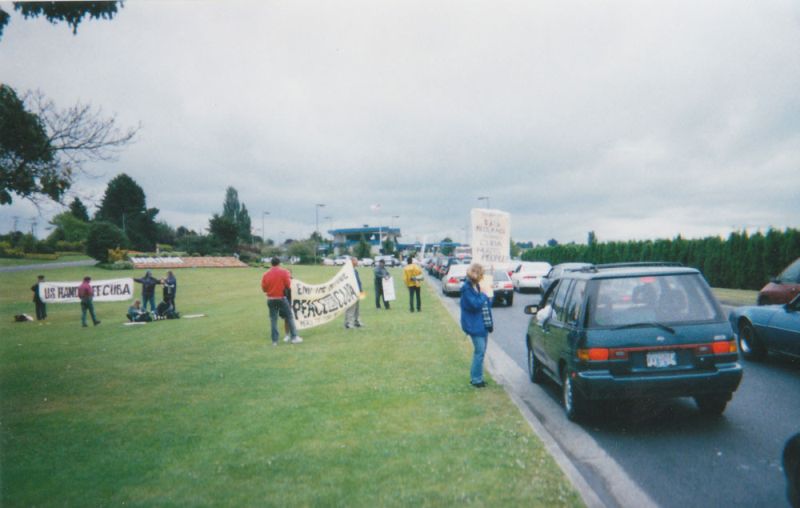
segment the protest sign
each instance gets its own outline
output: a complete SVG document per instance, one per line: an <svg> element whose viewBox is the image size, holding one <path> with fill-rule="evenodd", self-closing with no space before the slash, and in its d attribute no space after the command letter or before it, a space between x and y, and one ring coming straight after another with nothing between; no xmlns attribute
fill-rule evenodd
<svg viewBox="0 0 800 508"><path fill-rule="evenodd" d="M133 286L134 282L132 278L91 281L93 292L95 302L114 301L121 301L130 300L133 296L134 288ZM82 282L43 282L39 284L39 296L46 303L76 303L80 301L78 297L78 287Z"/></svg>
<svg viewBox="0 0 800 508"><path fill-rule="evenodd" d="M394 284L393 277L383 278L382 281L383 298L385 302L395 301L396 297Z"/></svg>
<svg viewBox="0 0 800 508"><path fill-rule="evenodd" d="M471 209L472 244L472 261L483 265L487 269L497 264L510 262L510 215L499 210L489 209Z"/></svg>
<svg viewBox="0 0 800 508"><path fill-rule="evenodd" d="M351 263L346 263L333 278L324 284L316 285L310 285L296 279L292 279L292 309L297 329L305 329L321 325L334 319L345 311L349 307L357 302L359 298L359 291L354 269Z"/></svg>

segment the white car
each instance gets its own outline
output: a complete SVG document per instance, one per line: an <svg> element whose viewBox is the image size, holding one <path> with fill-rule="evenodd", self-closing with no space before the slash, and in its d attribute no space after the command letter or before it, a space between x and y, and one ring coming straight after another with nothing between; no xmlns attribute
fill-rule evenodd
<svg viewBox="0 0 800 508"><path fill-rule="evenodd" d="M446 273L442 278L442 293L449 296L455 296L460 295L461 287L466 277L467 270L470 265L462 264L452 264Z"/></svg>
<svg viewBox="0 0 800 508"><path fill-rule="evenodd" d="M400 262L394 256L388 255L378 255L380 256L375 256L374 261L375 264L382 260L384 261L386 267L392 267L399 266Z"/></svg>
<svg viewBox="0 0 800 508"><path fill-rule="evenodd" d="M342 255L337 257L334 259L334 264L337 266L344 266L346 263L350 261L350 256L346 255Z"/></svg>
<svg viewBox="0 0 800 508"><path fill-rule="evenodd" d="M372 258L362 258L359 262L360 265L363 266L373 266L374 262Z"/></svg>
<svg viewBox="0 0 800 508"><path fill-rule="evenodd" d="M511 276L512 284L514 289L520 292L531 291L542 291L542 278L546 276L552 267L548 262L522 262L517 268Z"/></svg>
<svg viewBox="0 0 800 508"><path fill-rule="evenodd" d="M333 259L329 258L323 258L322 263L325 266L334 266L335 262Z"/></svg>

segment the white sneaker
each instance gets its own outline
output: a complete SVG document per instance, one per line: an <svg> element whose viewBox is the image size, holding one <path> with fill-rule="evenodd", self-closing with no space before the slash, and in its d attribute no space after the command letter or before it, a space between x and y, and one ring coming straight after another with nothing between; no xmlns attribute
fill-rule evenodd
<svg viewBox="0 0 800 508"><path fill-rule="evenodd" d="M303 342L303 340L301 337L297 336L290 340L290 343L294 344L298 344Z"/></svg>
<svg viewBox="0 0 800 508"><path fill-rule="evenodd" d="M291 336L290 335L286 335L283 339L284 342L289 342L291 340Z"/></svg>

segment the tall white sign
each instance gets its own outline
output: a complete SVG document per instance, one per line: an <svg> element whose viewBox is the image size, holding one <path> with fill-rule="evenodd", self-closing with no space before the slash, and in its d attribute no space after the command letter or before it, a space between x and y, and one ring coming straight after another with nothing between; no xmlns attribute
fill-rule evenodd
<svg viewBox="0 0 800 508"><path fill-rule="evenodd" d="M510 215L506 212L494 209L471 209L472 246L472 261L487 267L500 263L506 263L510 261Z"/></svg>

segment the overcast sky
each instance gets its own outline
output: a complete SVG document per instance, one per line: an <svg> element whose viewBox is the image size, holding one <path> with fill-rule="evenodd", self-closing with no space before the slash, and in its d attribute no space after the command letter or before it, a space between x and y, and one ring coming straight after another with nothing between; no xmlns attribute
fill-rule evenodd
<svg viewBox="0 0 800 508"><path fill-rule="evenodd" d="M0 43L0 79L20 92L36 88L63 107L86 101L116 117L121 126L142 125L137 140L114 162L89 166L72 188L94 210L111 178L123 171L135 179L165 222L205 232L211 214L221 212L226 187L235 186L259 234L264 211L267 238L306 237L314 230L318 202L320 229L390 224L402 228L402 241L464 239L471 208L490 206L510 213L514 240L584 242L592 229L600 241L726 235L733 229L800 227L800 2L787 1L461 1L225 1L128 2L112 21L83 21L75 37L67 25L24 19L15 11ZM17 199L13 206L0 206L0 230L29 228L37 209ZM36 231L43 237L43 225L57 207L44 206Z"/></svg>

